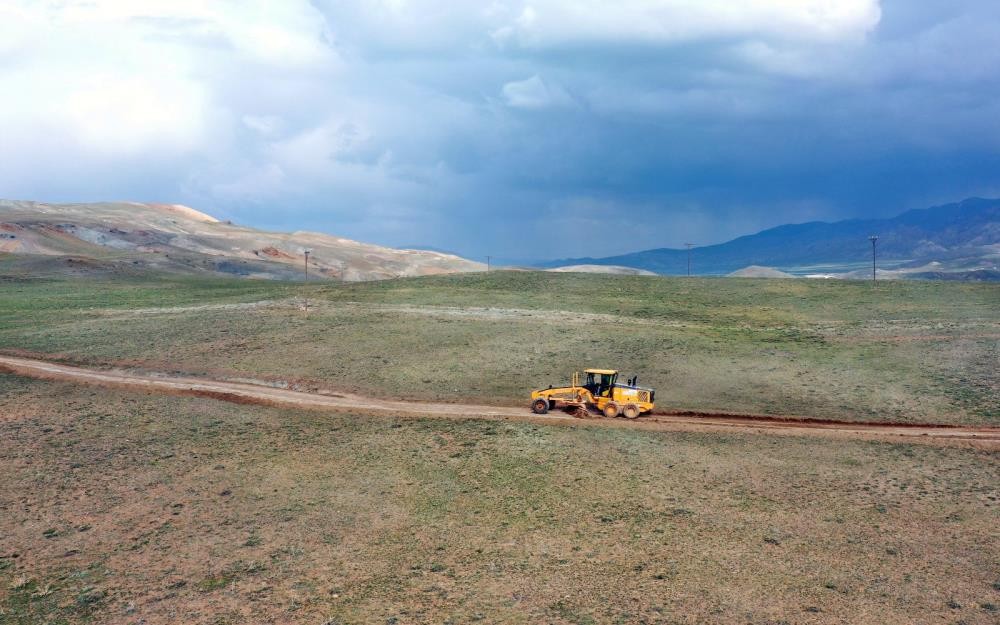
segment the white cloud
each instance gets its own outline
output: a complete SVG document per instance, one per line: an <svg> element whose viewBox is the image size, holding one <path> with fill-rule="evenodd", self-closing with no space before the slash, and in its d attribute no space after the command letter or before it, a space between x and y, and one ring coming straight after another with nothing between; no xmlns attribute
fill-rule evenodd
<svg viewBox="0 0 1000 625"><path fill-rule="evenodd" d="M16 12L28 16L41 16L53 29L76 29L80 32L115 34L119 37L128 31L140 32L148 37L173 38L217 38L224 41L243 56L282 66L306 65L331 60L333 52L325 42L329 37L322 15L305 0L273 2L262 0L141 0L58 0L48 3L41 3L30 0L15 0Z"/></svg>
<svg viewBox="0 0 1000 625"><path fill-rule="evenodd" d="M864 36L878 24L881 14L879 0L698 0L621 0L612 3L599 0L523 0L514 18L493 30L494 38L515 40L522 45L543 47L556 45L604 41L660 43L673 43L738 36L775 37L784 39L835 40Z"/></svg>
<svg viewBox="0 0 1000 625"><path fill-rule="evenodd" d="M206 130L203 125L207 122L205 92L200 86L192 82L148 79L137 76L122 77L98 74L89 76L75 85L74 90L48 110L50 118L61 118L66 121L77 140L95 152L134 154L149 149L184 152L199 148Z"/></svg>
<svg viewBox="0 0 1000 625"><path fill-rule="evenodd" d="M247 171L241 173L234 179L223 182L211 184L211 190L215 195L232 200L256 202L276 199L286 192L288 178L284 170L278 165L273 162L256 167L252 167Z"/></svg>
<svg viewBox="0 0 1000 625"><path fill-rule="evenodd" d="M502 88L502 94L506 103L511 107L527 109L541 109L561 107L572 105L572 99L563 89L555 85L548 85L537 74L524 80L508 82Z"/></svg>
<svg viewBox="0 0 1000 625"><path fill-rule="evenodd" d="M285 125L283 121L280 117L273 115L258 115L246 114L242 116L241 120L246 127L256 132L265 137L271 137L277 135Z"/></svg>
<svg viewBox="0 0 1000 625"><path fill-rule="evenodd" d="M243 117L218 91L219 85L232 78L231 69L292 72L336 67L338 60L328 44L324 18L305 0L281 2L205 2L193 0L109 0L36 2L32 0L15 0L0 7L0 51L7 62L0 60L0 81L7 96L0 99L0 128L6 135L59 134L68 153L78 149L90 154L133 156L145 153L166 154L202 150L219 140L230 120Z"/></svg>
<svg viewBox="0 0 1000 625"><path fill-rule="evenodd" d="M212 192L222 198L252 201L266 199L277 202L291 198L326 193L332 197L365 196L382 199L405 196L404 190L412 188L412 184L401 180L393 173L391 153L380 150L367 130L358 123L338 117L332 117L314 127L306 128L290 136L273 140L261 145L253 160L233 163L215 176L221 181L212 185Z"/></svg>
<svg viewBox="0 0 1000 625"><path fill-rule="evenodd" d="M358 154L364 151L367 143L372 137L356 123L332 118L324 124L272 145L271 150L273 157L284 165L287 169L319 176L323 175L335 161L355 162Z"/></svg>

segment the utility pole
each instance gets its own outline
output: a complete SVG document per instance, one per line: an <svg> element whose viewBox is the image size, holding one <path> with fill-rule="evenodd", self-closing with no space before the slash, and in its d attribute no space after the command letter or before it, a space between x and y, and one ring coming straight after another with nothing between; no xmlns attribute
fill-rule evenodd
<svg viewBox="0 0 1000 625"><path fill-rule="evenodd" d="M489 273L491 269L491 256L489 255L487 255L487 272Z"/></svg>
<svg viewBox="0 0 1000 625"><path fill-rule="evenodd" d="M304 254L305 262L304 260L305 278L305 282L308 283L308 266L309 256L312 250L304 250ZM304 308L307 314L308 312L308 293L306 293L304 300Z"/></svg>
<svg viewBox="0 0 1000 625"><path fill-rule="evenodd" d="M690 243L685 243L687 250L687 276L690 277L691 275L691 250L694 244Z"/></svg>
<svg viewBox="0 0 1000 625"><path fill-rule="evenodd" d="M876 282L876 244L879 237L875 235L868 237L872 244L872 268L873 284L877 283Z"/></svg>

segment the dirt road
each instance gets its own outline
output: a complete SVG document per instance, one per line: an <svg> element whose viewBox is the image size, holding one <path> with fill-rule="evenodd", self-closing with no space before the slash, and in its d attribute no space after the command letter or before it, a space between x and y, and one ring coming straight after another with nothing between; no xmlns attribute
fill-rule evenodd
<svg viewBox="0 0 1000 625"><path fill-rule="evenodd" d="M516 407L384 400L348 394L312 393L255 384L176 376L140 374L118 370L96 370L19 357L0 355L0 371L41 379L61 380L100 386L125 388L161 393L206 397L243 404L266 405L367 413L386 413L398 416L449 418L479 418L521 421L558 425L581 425L676 431L741 431L783 435L801 435L871 439L902 439L939 444L944 443L966 444L982 448L1000 449L1000 427L854 422L754 415L659 411L634 421L602 419L581 419L559 412L536 416L526 407Z"/></svg>

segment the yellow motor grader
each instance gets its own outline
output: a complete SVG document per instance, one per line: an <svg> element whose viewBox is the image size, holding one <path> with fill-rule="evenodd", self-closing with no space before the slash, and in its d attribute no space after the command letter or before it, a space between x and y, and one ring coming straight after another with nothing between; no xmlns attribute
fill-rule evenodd
<svg viewBox="0 0 1000 625"><path fill-rule="evenodd" d="M626 384L618 383L618 370L587 369L582 372L574 372L570 386L543 389L531 392L531 410L537 414L543 414L558 407L569 409L575 407L580 416L593 412L598 412L609 418L624 417L632 420L653 409L655 390L636 386L637 378L628 379Z"/></svg>

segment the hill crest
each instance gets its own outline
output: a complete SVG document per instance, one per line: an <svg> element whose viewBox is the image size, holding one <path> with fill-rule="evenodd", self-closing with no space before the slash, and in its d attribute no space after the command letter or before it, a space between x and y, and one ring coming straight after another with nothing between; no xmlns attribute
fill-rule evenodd
<svg viewBox="0 0 1000 625"><path fill-rule="evenodd" d="M110 269L149 269L186 273L214 273L264 278L303 279L305 251L309 249L309 268L311 276L342 280L367 280L481 270L484 266L459 257L436 252L395 249L316 232L269 232L225 222L199 210L177 204L126 202L108 202L63 204L16 200L0 200L0 252L27 257L72 257L95 262L85 265ZM51 271L52 260L38 260Z"/></svg>

